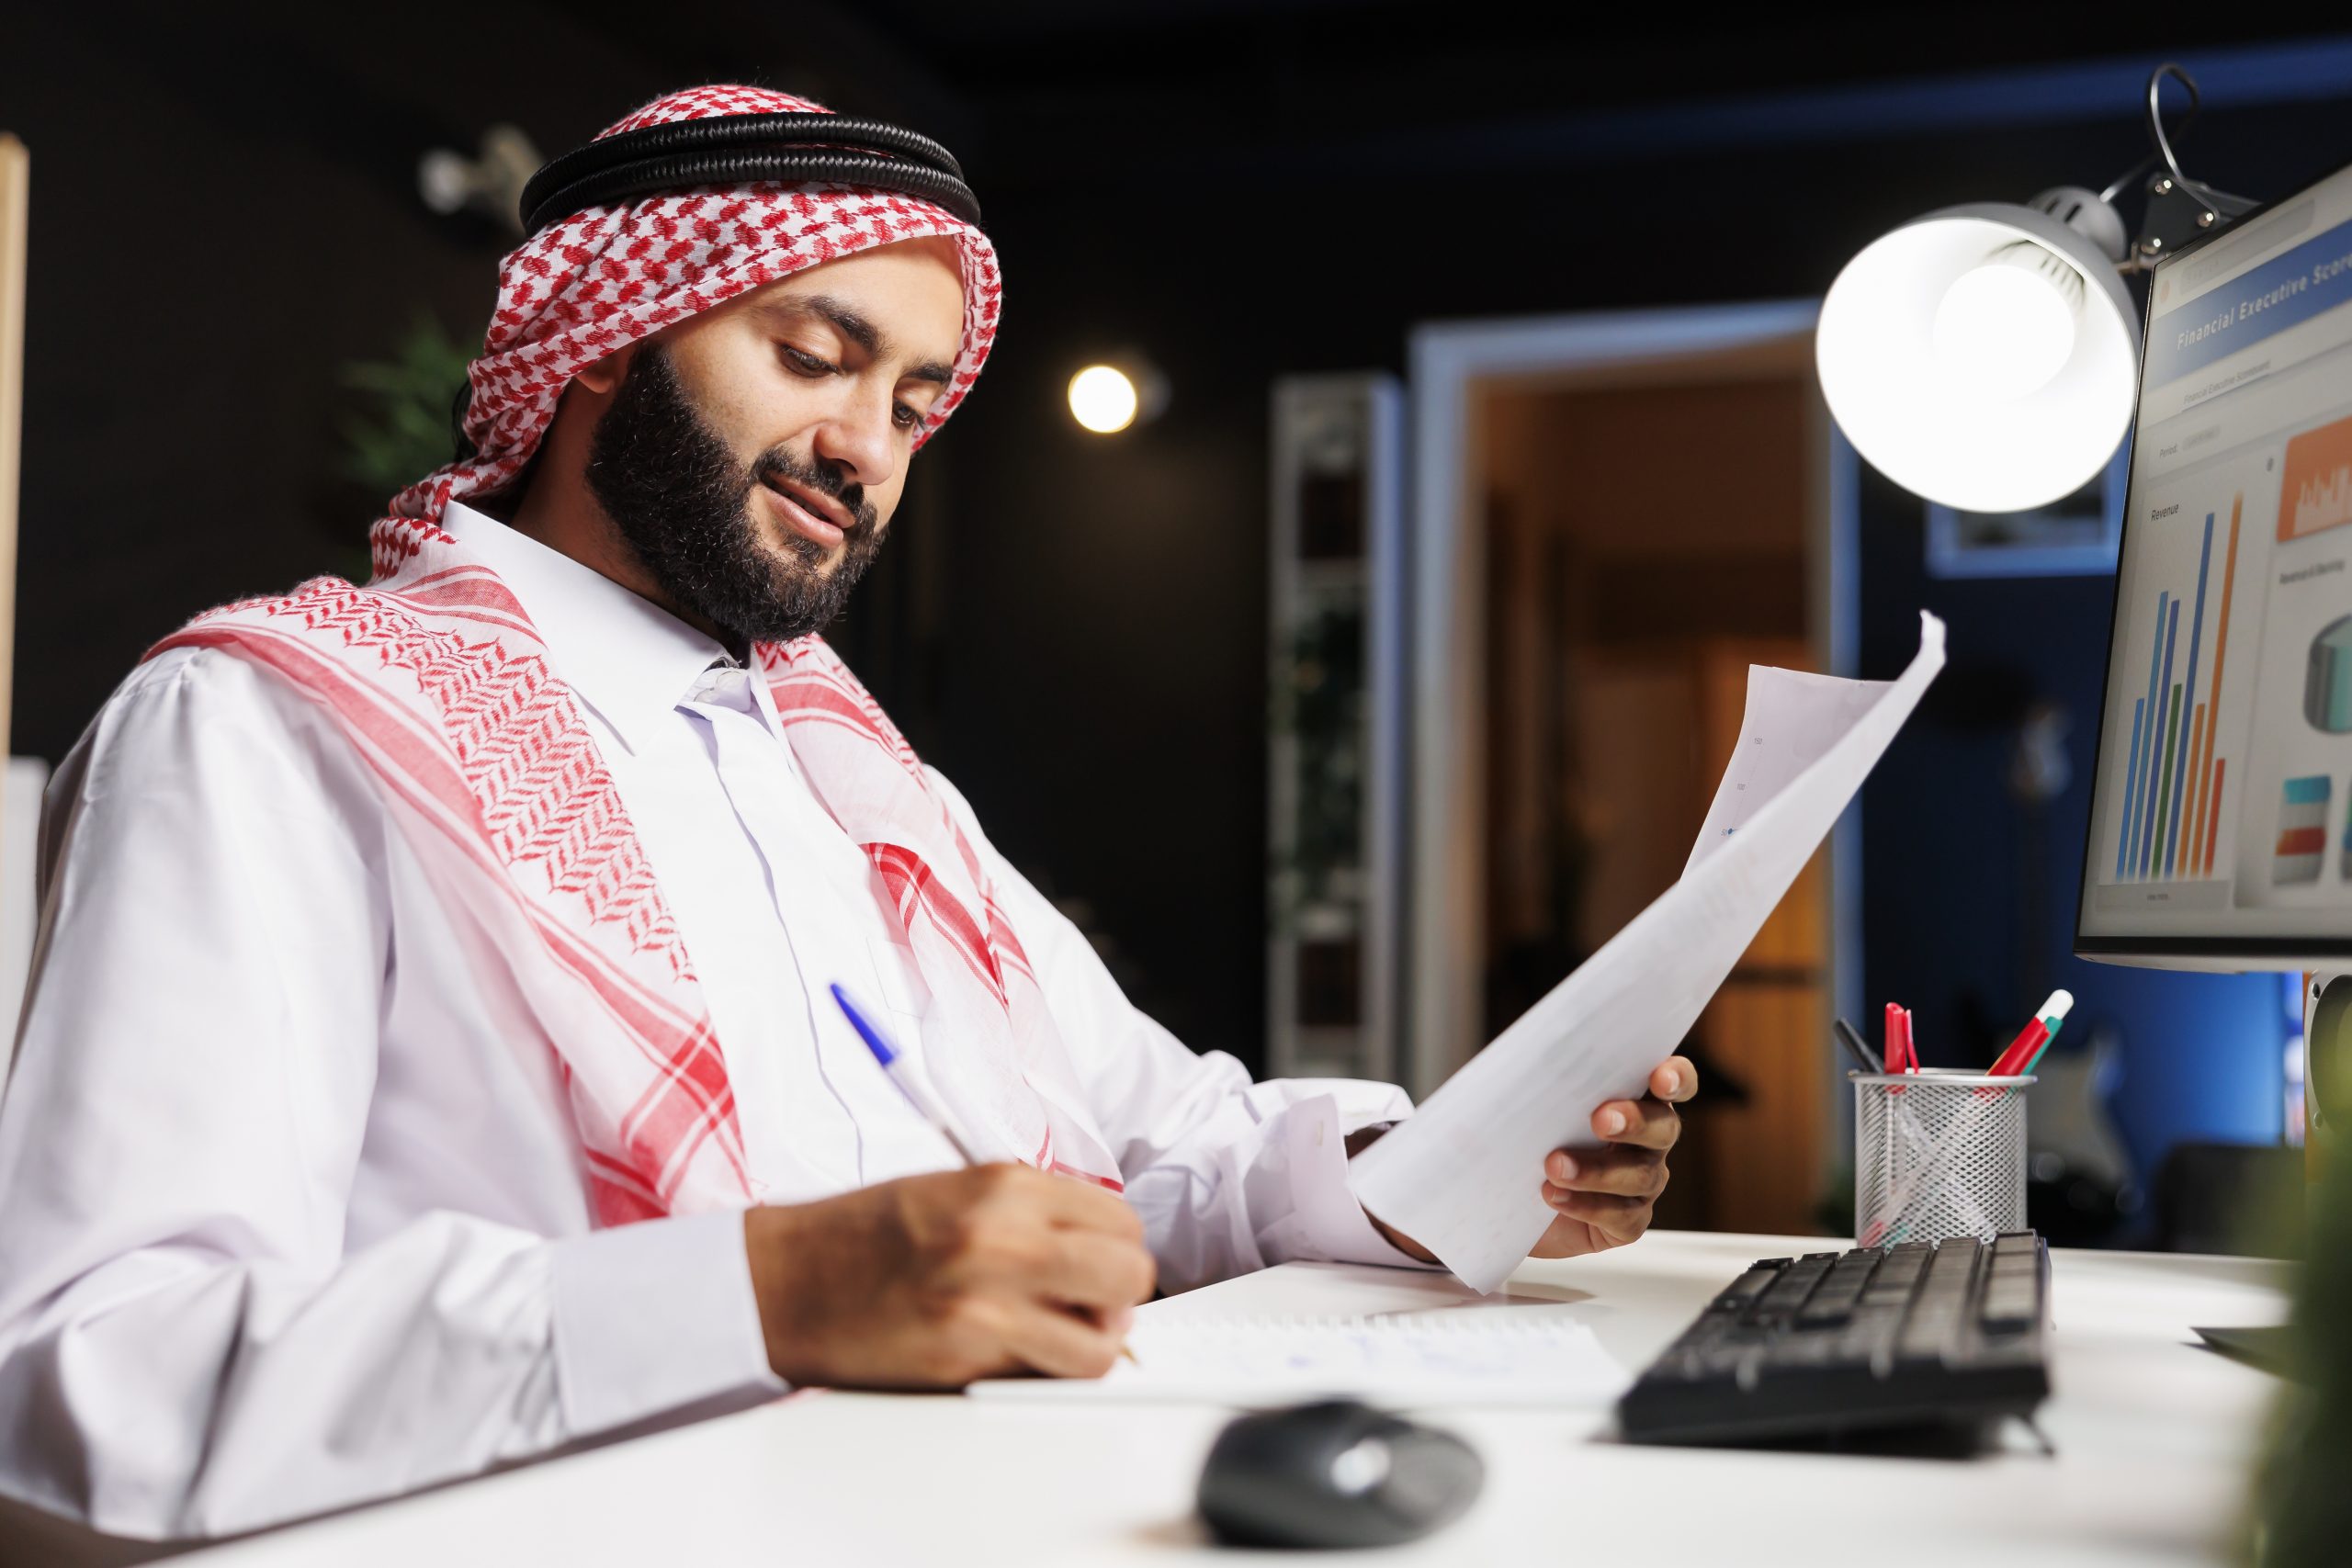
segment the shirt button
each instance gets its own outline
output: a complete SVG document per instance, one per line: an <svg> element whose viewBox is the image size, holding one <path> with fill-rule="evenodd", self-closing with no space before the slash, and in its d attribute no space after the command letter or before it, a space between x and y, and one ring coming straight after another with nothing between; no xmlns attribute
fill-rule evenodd
<svg viewBox="0 0 2352 1568"><path fill-rule="evenodd" d="M710 669L698 677L689 700L710 702L742 711L752 711L749 673L740 669Z"/></svg>

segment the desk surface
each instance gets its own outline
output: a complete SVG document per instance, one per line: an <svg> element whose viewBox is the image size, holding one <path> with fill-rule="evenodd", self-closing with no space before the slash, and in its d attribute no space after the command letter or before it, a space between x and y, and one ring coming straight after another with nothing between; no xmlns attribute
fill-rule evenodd
<svg viewBox="0 0 2352 1568"><path fill-rule="evenodd" d="M2006 1452L1973 1461L1636 1448L1613 1442L1606 1410L1430 1412L1479 1447L1489 1467L1487 1491L1467 1518L1416 1547L1361 1558L1387 1563L1560 1562L1642 1567L1803 1561L1808 1538L1824 1543L1819 1562L1886 1562L1884 1531L1900 1532L1904 1568L2222 1562L2276 1385L2263 1374L2192 1346L2189 1325L2278 1322L2288 1277L2283 1266L2245 1260L2064 1251L2053 1254L2053 1394L2041 1422L2059 1456L2046 1459L2019 1430ZM1208 1552L1191 1507L1199 1462L1227 1414L1178 1406L1051 1404L824 1392L236 1543L180 1561L232 1568L334 1562L349 1567L562 1562L571 1564L887 1563L1165 1564ZM1658 1233L1623 1252L1521 1268L1501 1299L1582 1318L1630 1369L1645 1364L1748 1260L1828 1246L1807 1238ZM1444 1276L1296 1264L1154 1304L1156 1314L1487 1309Z"/></svg>

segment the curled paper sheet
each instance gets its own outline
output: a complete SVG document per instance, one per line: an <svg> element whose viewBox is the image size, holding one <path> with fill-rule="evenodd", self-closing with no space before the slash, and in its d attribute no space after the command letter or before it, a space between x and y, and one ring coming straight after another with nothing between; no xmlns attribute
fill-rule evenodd
<svg viewBox="0 0 2352 1568"><path fill-rule="evenodd" d="M1365 1208L1428 1248L1463 1281L1482 1292L1498 1288L1555 1217L1540 1197L1543 1158L1554 1148L1590 1144L1589 1114L1605 1100L1641 1096L1651 1070L1673 1053L1868 775L1944 662L1944 624L1923 611L1920 650L1895 682L1864 682L1754 667L1739 742L1681 879L1452 1077L1407 1121L1355 1158L1351 1184Z"/></svg>

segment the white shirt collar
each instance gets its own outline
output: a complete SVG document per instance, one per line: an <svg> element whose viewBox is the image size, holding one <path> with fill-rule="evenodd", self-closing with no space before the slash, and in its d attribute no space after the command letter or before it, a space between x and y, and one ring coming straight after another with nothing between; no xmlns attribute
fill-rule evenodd
<svg viewBox="0 0 2352 1568"><path fill-rule="evenodd" d="M495 572L515 597L546 644L553 669L605 721L634 755L715 660L733 662L721 644L601 573L477 510L453 501L446 508L440 523Z"/></svg>

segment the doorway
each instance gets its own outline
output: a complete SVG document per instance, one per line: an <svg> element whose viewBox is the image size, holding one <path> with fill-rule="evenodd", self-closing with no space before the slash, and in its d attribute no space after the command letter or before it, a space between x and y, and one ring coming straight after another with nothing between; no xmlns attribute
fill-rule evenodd
<svg viewBox="0 0 2352 1568"><path fill-rule="evenodd" d="M1414 885L1408 1049L1417 1091L1426 1092L1675 881L1737 734L1751 662L1842 671L1846 664L1840 459L1813 378L1809 302L1425 329L1416 339ZM1660 1224L1787 1234L1815 1229L1842 1124L1827 1033L1839 967L1838 867L1822 855L1784 899L1692 1032L1705 1094L1690 1116Z"/></svg>

